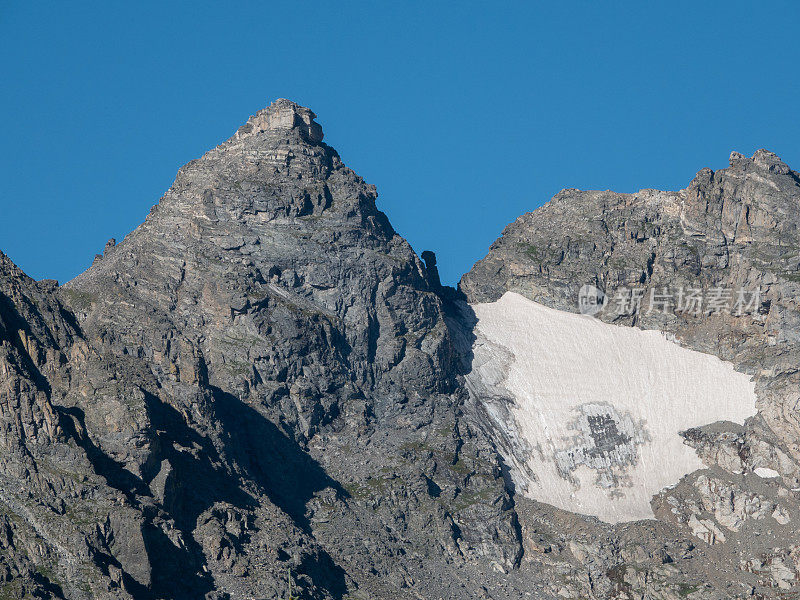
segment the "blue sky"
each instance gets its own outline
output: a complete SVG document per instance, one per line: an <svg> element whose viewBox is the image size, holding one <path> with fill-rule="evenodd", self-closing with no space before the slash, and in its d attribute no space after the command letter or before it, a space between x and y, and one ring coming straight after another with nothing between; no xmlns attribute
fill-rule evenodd
<svg viewBox="0 0 800 600"><path fill-rule="evenodd" d="M731 149L748 154L763 146L800 170L800 42L800 2L758 2L491 2L53 2L0 0L0 177L0 248L33 277L67 280L87 268L110 236L120 239L138 225L171 183L178 167L229 137L246 118L278 97L288 97L316 111L328 141L359 174L379 187L379 206L417 251L436 250L444 282L453 284L482 256L507 223L542 204L563 187L633 191L643 188L679 189L702 167L724 168Z"/></svg>

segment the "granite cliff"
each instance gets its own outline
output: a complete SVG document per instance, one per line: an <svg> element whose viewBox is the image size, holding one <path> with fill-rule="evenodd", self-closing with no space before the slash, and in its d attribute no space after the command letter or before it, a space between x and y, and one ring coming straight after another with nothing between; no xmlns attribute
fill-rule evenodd
<svg viewBox="0 0 800 600"><path fill-rule="evenodd" d="M799 495L800 488L797 353L800 193L797 175L768 151L749 159L735 153L728 170L702 170L684 191L622 194L568 190L510 226L455 290L441 287L433 253L416 254L376 206L377 190L357 176L325 142L314 112L282 99L252 117L228 140L185 166L143 224L118 244L112 240L87 271L64 285L33 281L0 254L0 597L180 599L319 598L684 598L779 597L800 581ZM754 381L758 413L740 423L714 422L681 433L704 464L652 497L652 519L612 524L521 493L516 467L524 462L526 446L515 443L514 396L486 393L491 386L476 378L481 306L511 293L558 311L577 312L580 288L588 283L599 297L614 298L621 289L639 289L644 303L615 312L610 301L595 316L611 326L660 330L689 350L717 356ZM759 290L745 309L690 314L678 306L648 310L652 290L679 288Z"/></svg>

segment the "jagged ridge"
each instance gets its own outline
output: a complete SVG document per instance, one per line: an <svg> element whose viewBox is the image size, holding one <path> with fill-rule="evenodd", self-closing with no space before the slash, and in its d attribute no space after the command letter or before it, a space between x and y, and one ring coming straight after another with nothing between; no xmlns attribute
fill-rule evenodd
<svg viewBox="0 0 800 600"><path fill-rule="evenodd" d="M347 168L324 139L312 111L281 99L249 119L233 137L180 170L173 185L139 228L118 244L111 243L88 271L63 287L31 281L0 255L0 411L6 452L0 463L0 576L3 595L73 598L414 598L625 597L634 594L731 598L787 582L798 544L790 527L768 535L760 529L768 506L797 501L797 426L794 415L798 177L772 154L760 150L752 159L732 154L730 170L701 172L685 191L632 194L566 191L538 211L520 218L462 282L461 289L471 302L495 300L509 289L558 309L573 310L578 287L592 282L610 293L623 285L657 286L699 280L708 286L727 282L767 288L764 303L744 317L689 320L676 313L601 318L675 333L689 347L715 353L757 377L760 415L739 429L721 425L685 434L710 467L654 500L658 520L613 527L516 496L496 448L505 442L465 387L463 375L471 370L474 316L459 294L440 287L432 254L424 265L376 206L376 190ZM754 544L713 544L724 527L728 538L761 539ZM773 468L781 477L767 483L752 472Z"/></svg>

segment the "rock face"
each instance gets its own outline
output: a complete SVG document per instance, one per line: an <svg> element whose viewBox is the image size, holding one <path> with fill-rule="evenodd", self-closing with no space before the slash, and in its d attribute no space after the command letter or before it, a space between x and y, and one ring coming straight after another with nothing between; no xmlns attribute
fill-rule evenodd
<svg viewBox="0 0 800 600"><path fill-rule="evenodd" d="M74 540L44 528L38 512L24 520L46 557L8 558L13 568L56 586L65 597L208 598L298 597L339 599L349 592L371 597L471 594L496 573L517 567L522 551L518 525L497 455L486 437L463 418L458 408L466 398L437 280L375 206L376 190L344 166L336 152L324 143L312 111L281 99L249 120L231 139L181 169L174 184L142 225L118 244L109 243L92 268L59 290L29 281L11 265L2 289L10 374L5 379L10 448L38 443L45 455L19 450L21 458L4 462L12 473L1 497L11 515L27 517L26 502L54 512L46 518L75 524ZM53 469L63 483L54 489L49 476L41 479L48 496L19 497L35 470ZM452 589L452 576L466 571L464 588Z"/></svg>
<svg viewBox="0 0 800 600"><path fill-rule="evenodd" d="M482 261L463 277L460 287L471 303L492 303L511 291L543 305L563 311L588 313L609 324L661 331L686 348L714 355L754 380L758 413L738 427L719 412L719 422L689 429L682 434L708 468L655 496L652 506L658 519L687 527L701 547L715 546L717 568L724 569L728 595L752 585L753 594L774 597L761 586L782 588L797 580L797 570L786 576L797 537L784 529L797 505L800 422L798 415L798 338L800 275L800 179L776 155L761 149L750 159L733 152L727 170L702 169L685 189L674 193L646 189L634 194L564 190L543 207L509 225ZM740 569L760 575L756 582L735 572ZM781 564L780 573L769 570L773 560ZM509 435L494 434L497 445ZM712 402L713 394L709 391L703 401Z"/></svg>
<svg viewBox="0 0 800 600"><path fill-rule="evenodd" d="M761 151L752 160L734 154L730 170L704 171L682 192L564 192L540 210L519 219L462 281L462 292L441 287L432 251L419 258L376 207L376 190L347 168L324 138L313 111L281 99L249 119L230 139L186 166L143 224L119 243L111 239L89 270L65 285L32 281L0 253L0 598L136 599L367 598L701 598L764 597L793 586L799 574L798 453L795 289L798 285L797 178L776 156ZM519 489L520 447L538 443L516 426L512 397L487 395L475 343L481 335L479 307L511 292L554 309L575 312L578 290L592 283L597 316L613 328L630 325L672 333L689 349L715 355L754 379L757 416L690 428L681 435L696 464L675 487L647 491L652 519L613 525ZM704 289L736 284L760 295L738 311L693 315L684 310L646 311L649 290L686 283ZM626 436L633 465L645 440L633 419L614 433L595 407L584 410L587 432L582 450L561 456L566 475L606 459L590 442ZM608 300L623 286L643 288L645 310L612 313Z"/></svg>

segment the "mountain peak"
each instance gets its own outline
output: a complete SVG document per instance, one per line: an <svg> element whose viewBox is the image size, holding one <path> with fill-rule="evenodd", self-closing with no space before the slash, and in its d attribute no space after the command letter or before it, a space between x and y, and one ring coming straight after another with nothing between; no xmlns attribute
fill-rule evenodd
<svg viewBox="0 0 800 600"><path fill-rule="evenodd" d="M248 120L238 131L236 136L241 137L273 130L288 130L297 129L305 141L312 143L318 143L322 141L324 135L321 126L315 122L316 114L309 109L287 99L279 98L267 107L259 111Z"/></svg>
<svg viewBox="0 0 800 600"><path fill-rule="evenodd" d="M754 164L758 167L766 170L772 173L780 174L784 175L790 173L790 168L774 153L768 150L761 148L754 153L752 157L748 158L744 155L736 151L731 152L729 162L732 167L738 164L750 162Z"/></svg>

